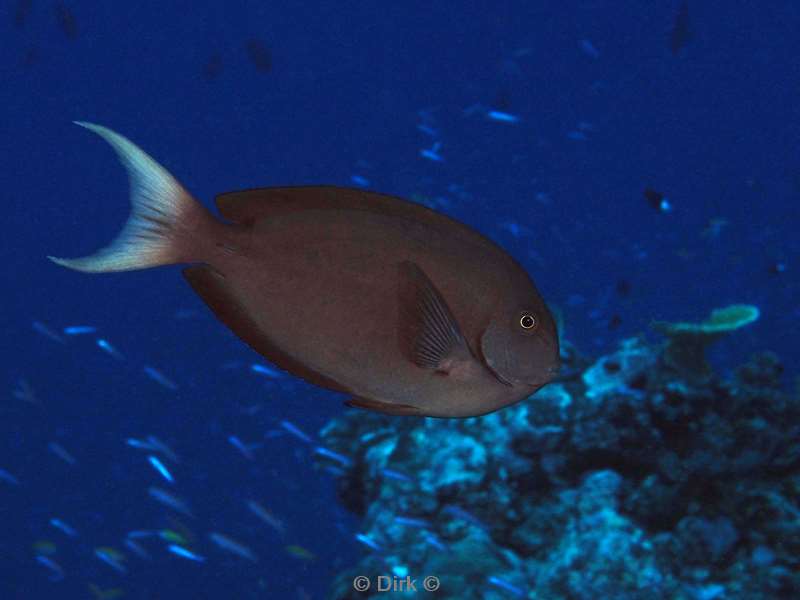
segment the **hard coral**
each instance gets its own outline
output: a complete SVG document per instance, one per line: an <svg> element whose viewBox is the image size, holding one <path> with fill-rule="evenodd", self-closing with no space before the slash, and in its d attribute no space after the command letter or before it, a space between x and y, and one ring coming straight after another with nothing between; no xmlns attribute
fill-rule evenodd
<svg viewBox="0 0 800 600"><path fill-rule="evenodd" d="M705 357L705 349L712 343L729 333L756 321L760 315L759 309L755 306L743 304L735 304L727 307L713 310L707 319L699 323L655 321L652 327L667 336L667 344L662 356L666 365L687 376L702 379L708 376L711 371Z"/></svg>

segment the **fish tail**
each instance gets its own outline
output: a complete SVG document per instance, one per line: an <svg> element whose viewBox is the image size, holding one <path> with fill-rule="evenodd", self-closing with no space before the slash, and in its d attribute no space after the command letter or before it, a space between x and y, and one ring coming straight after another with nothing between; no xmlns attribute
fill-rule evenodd
<svg viewBox="0 0 800 600"><path fill-rule="evenodd" d="M111 145L128 172L131 186L131 213L121 232L109 245L88 256L71 259L47 257L54 262L71 269L86 272L107 272L133 270L169 264L198 261L204 253L201 231L219 224L209 212L185 190L181 184L165 169L128 139L103 126L77 121L75 123L96 133Z"/></svg>

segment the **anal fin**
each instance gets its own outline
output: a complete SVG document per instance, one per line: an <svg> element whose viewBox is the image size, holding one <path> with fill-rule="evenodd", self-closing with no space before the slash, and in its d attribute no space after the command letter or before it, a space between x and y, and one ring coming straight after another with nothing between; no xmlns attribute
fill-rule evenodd
<svg viewBox="0 0 800 600"><path fill-rule="evenodd" d="M346 406L365 409L392 415L413 416L423 416L422 410L413 405L401 404L374 400L366 398L354 396L349 400L345 402Z"/></svg>

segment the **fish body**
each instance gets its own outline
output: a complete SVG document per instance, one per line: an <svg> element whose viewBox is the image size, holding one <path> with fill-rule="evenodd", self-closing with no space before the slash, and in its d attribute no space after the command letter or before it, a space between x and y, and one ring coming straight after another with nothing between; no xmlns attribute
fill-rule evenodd
<svg viewBox="0 0 800 600"><path fill-rule="evenodd" d="M50 524L61 531L66 535L70 537L77 537L78 535L77 531L72 527L60 519L56 518L52 518L50 521Z"/></svg>
<svg viewBox="0 0 800 600"><path fill-rule="evenodd" d="M127 574L127 569L124 564L125 556L114 548L108 547L95 548L95 556L120 574Z"/></svg>
<svg viewBox="0 0 800 600"><path fill-rule="evenodd" d="M299 545L293 544L285 547L286 552L292 556L303 560L312 561L316 559L316 556L312 552L305 548Z"/></svg>
<svg viewBox="0 0 800 600"><path fill-rule="evenodd" d="M205 558L201 556L196 554L184 547L176 544L170 544L167 548L169 552L170 552L182 558L196 562L204 562Z"/></svg>
<svg viewBox="0 0 800 600"><path fill-rule="evenodd" d="M181 499L165 490L154 486L151 486L148 490L149 495L155 500L168 507L188 517L193 517L193 515L185 502Z"/></svg>
<svg viewBox="0 0 800 600"><path fill-rule="evenodd" d="M325 186L258 189L219 195L216 204L227 223L213 217L161 166L125 138L101 126L82 124L112 144L131 175L133 212L118 239L91 257L53 260L61 265L88 272L119 271L181 262L200 263L183 271L187 280L221 320L244 341L278 366L315 384L350 395L349 405L395 414L464 417L484 414L521 400L552 379L558 366L558 340L551 316L529 276L506 252L471 228L420 205L394 197L356 189Z"/></svg>
<svg viewBox="0 0 800 600"><path fill-rule="evenodd" d="M166 480L170 483L174 483L174 478L166 467L157 457L151 455L148 456L148 460L152 467Z"/></svg>
<svg viewBox="0 0 800 600"><path fill-rule="evenodd" d="M37 562L43 565L50 572L49 579L52 581L61 581L64 577L64 570L60 565L48 557L43 555L37 555L36 558Z"/></svg>
<svg viewBox="0 0 800 600"><path fill-rule="evenodd" d="M286 527L284 523L265 507L256 501L252 500L248 500L246 503L249 510L265 523L274 529L278 533L282 535L286 532Z"/></svg>
<svg viewBox="0 0 800 600"><path fill-rule="evenodd" d="M213 532L209 534L210 540L223 550L240 557L253 562L258 562L258 558L248 547L228 536L217 532Z"/></svg>

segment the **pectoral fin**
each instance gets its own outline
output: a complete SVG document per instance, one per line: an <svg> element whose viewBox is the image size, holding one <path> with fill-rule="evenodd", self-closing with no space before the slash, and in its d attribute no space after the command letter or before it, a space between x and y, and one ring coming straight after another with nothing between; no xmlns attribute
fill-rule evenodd
<svg viewBox="0 0 800 600"><path fill-rule="evenodd" d="M405 261L399 265L400 278L399 293L399 340L404 353L413 363L423 368L435 370L446 375L458 364L472 359L471 353L466 343L456 320L442 295L425 273L415 262Z"/></svg>

